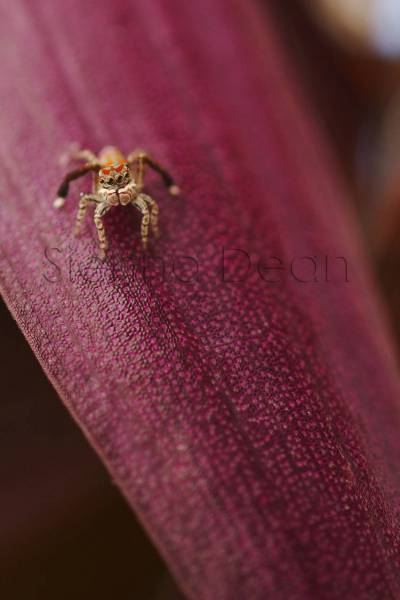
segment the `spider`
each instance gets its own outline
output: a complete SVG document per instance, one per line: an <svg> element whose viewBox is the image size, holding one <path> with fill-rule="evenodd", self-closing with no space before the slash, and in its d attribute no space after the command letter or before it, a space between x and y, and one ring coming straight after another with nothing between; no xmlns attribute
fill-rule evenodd
<svg viewBox="0 0 400 600"><path fill-rule="evenodd" d="M142 150L135 150L126 157L116 147L108 146L101 150L97 157L91 150L74 149L70 154L72 159L86 161L81 167L71 171L65 176L58 190L54 204L54 208L60 208L64 205L65 199L68 194L70 182L92 171L93 175L92 193L82 193L80 199L75 228L75 235L79 234L82 221L89 203L95 203L94 220L97 231L100 249L100 257L105 260L108 248L108 244L102 220L103 216L113 207L119 205L125 206L130 204L136 207L142 214L141 227L141 237L143 249L147 249L148 241L149 225L154 236L158 238L158 206L155 200L143 192L145 167L149 166L159 173L172 195L176 196L181 192L169 173L146 152Z"/></svg>

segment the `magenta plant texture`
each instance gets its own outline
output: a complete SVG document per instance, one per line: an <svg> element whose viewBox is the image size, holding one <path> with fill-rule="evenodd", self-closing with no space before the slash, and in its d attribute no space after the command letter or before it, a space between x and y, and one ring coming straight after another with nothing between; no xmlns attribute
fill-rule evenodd
<svg viewBox="0 0 400 600"><path fill-rule="evenodd" d="M0 147L1 289L7 303L53 384L151 535L187 596L194 599L367 600L400 598L399 565L400 422L398 374L364 262L355 225L327 147L316 126L313 112L299 91L300 77L290 66L270 15L253 1L203 0L199 3L177 0L93 2L17 1L1 8ZM161 236L143 263L139 241L139 215L127 208L114 209L104 218L111 249L106 263L98 262L94 227L89 217L78 240L72 234L79 191L90 191L89 179L74 184L65 208L57 213L51 205L64 172L57 159L73 141L95 150L112 143L126 151L143 146L169 168L183 191L180 198L171 198L156 178L149 178L149 190L159 202Z"/></svg>

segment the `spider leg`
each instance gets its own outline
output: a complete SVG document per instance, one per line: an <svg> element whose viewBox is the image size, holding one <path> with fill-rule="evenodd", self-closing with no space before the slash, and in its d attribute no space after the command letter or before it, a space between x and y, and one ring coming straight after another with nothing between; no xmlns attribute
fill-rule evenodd
<svg viewBox="0 0 400 600"><path fill-rule="evenodd" d="M80 231L81 223L85 215L87 207L90 202L94 202L99 203L99 200L97 196L93 194L82 194L80 199L79 204L76 220L75 229L74 231L75 235L78 235Z"/></svg>
<svg viewBox="0 0 400 600"><path fill-rule="evenodd" d="M146 250L148 243L148 234L150 218L150 214L148 206L145 200L145 195L139 194L132 202L135 207L142 213L141 230L141 237L143 249Z"/></svg>
<svg viewBox="0 0 400 600"><path fill-rule="evenodd" d="M97 231L99 241L100 249L100 256L104 261L108 248L108 244L102 220L102 218L107 211L111 208L111 206L103 203L97 205L94 214L94 221Z"/></svg>
<svg viewBox="0 0 400 600"><path fill-rule="evenodd" d="M59 208L63 206L65 199L68 194L70 182L84 175L90 171L97 171L99 168L99 164L96 162L88 162L79 168L71 171L65 176L57 192L57 198L55 199L53 204L55 208Z"/></svg>
<svg viewBox="0 0 400 600"><path fill-rule="evenodd" d="M150 207L150 226L154 236L157 238L159 237L158 218L159 212L159 208L157 203L151 196L144 194L139 195L145 200Z"/></svg>
<svg viewBox="0 0 400 600"><path fill-rule="evenodd" d="M86 162L96 162L98 159L94 152L88 149L82 149L78 143L74 142L69 145L63 153L60 158L59 162L61 166L65 167L73 161L83 160Z"/></svg>
<svg viewBox="0 0 400 600"><path fill-rule="evenodd" d="M167 188L172 195L179 195L180 191L179 187L175 183L169 172L151 157L148 153L143 150L138 149L130 153L127 158L128 163L134 171L134 176L139 190L142 190L145 168L146 164L147 165L160 174Z"/></svg>
<svg viewBox="0 0 400 600"><path fill-rule="evenodd" d="M144 181L145 163L144 158L146 154L143 150L136 150L128 154L127 161L133 171L134 179L136 183L136 187L139 192L142 189Z"/></svg>

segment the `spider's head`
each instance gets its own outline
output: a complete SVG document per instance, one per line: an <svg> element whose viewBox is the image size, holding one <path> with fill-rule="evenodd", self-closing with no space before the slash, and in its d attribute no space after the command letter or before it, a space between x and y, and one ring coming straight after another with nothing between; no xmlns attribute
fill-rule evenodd
<svg viewBox="0 0 400 600"><path fill-rule="evenodd" d="M112 162L102 165L98 175L100 185L105 188L110 189L120 188L125 186L132 181L131 173L127 162L123 161Z"/></svg>

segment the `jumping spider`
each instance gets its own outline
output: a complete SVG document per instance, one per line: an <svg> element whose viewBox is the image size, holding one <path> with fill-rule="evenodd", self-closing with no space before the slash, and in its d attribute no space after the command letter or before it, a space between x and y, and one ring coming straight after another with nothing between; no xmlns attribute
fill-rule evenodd
<svg viewBox="0 0 400 600"><path fill-rule="evenodd" d="M83 165L67 174L58 190L54 207L59 208L63 206L69 190L69 183L92 170L93 174L92 194L81 194L74 233L78 234L89 202L95 203L94 220L98 235L100 248L100 256L104 259L108 249L108 244L102 218L113 206L132 204L142 213L141 228L142 249L146 250L148 241L149 224L154 235L158 237L158 206L155 200L143 192L145 166L149 166L159 173L172 195L177 195L181 192L168 172L150 157L148 153L142 150L135 150L126 157L116 148L110 146L104 148L97 157L91 150L81 150L75 149L71 154L71 158L78 160L86 160Z"/></svg>

